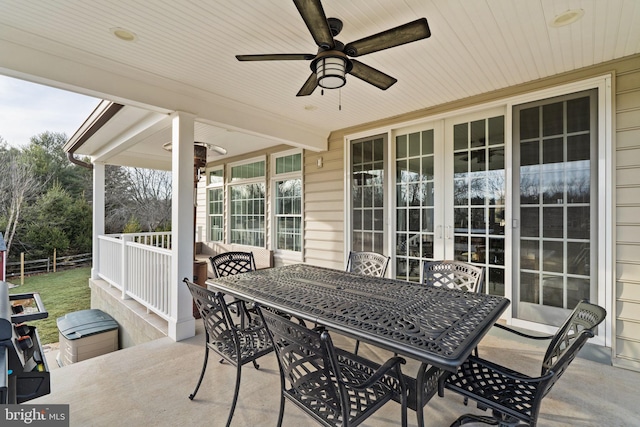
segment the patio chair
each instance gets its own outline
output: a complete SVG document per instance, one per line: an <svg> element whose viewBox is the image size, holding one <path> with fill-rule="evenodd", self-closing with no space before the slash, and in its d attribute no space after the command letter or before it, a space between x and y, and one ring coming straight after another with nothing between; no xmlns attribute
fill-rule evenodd
<svg viewBox="0 0 640 427"><path fill-rule="evenodd" d="M230 251L210 257L210 259L215 277L218 278L257 270L253 254L252 252Z"/></svg>
<svg viewBox="0 0 640 427"><path fill-rule="evenodd" d="M396 356L389 359L382 366L376 363L335 347L328 332L321 327L310 329L263 309L259 311L272 339L279 365L281 384L281 401L277 427L281 426L283 421L285 398L291 401L312 418L324 426L340 426L344 427L357 426L391 399L401 402L401 421L403 427L407 425L407 393L400 365L405 363L404 359Z"/></svg>
<svg viewBox="0 0 640 427"><path fill-rule="evenodd" d="M236 380L233 399L227 422L228 427L232 420L238 396L241 377L241 367L250 362L258 369L257 359L273 351L273 347L267 331L264 325L258 317L248 318L245 310L240 307L236 310L240 317L240 323L236 324L232 318L228 306L237 306L244 303L238 299L228 304L224 299L224 295L199 286L185 278L184 281L187 285L204 322L205 330L205 356L200 376L194 391L189 395L189 399L194 399L202 382L206 369L210 349L222 356L221 364L225 360L236 367Z"/></svg>
<svg viewBox="0 0 640 427"><path fill-rule="evenodd" d="M518 332L518 335L534 338L550 338L551 340L543 359L540 377L532 377L481 358L472 356L460 367L458 371L440 382L439 395L443 396L443 387L476 401L480 410L492 409L492 417L474 414L466 414L458 418L451 426L458 426L472 422L480 422L494 425L507 426L525 425L536 426L542 400L548 393L589 338L593 337L595 328L603 321L606 315L605 308L581 300L555 335L548 337L537 337ZM506 326L502 328L513 331Z"/></svg>
<svg viewBox="0 0 640 427"><path fill-rule="evenodd" d="M462 261L446 260L440 261L425 261L423 265L423 274L422 283L435 286L445 286L451 289L456 289L471 292L482 292L484 269Z"/></svg>
<svg viewBox="0 0 640 427"><path fill-rule="evenodd" d="M351 251L349 254L346 271L367 276L379 277L383 277L385 276L390 257L374 252L363 252ZM354 353L358 354L360 341L356 339L356 343Z"/></svg>
<svg viewBox="0 0 640 427"><path fill-rule="evenodd" d="M422 283L431 286L443 286L451 289L455 289L470 292L482 292L484 269L465 262L453 260L441 260L439 261L424 261L423 268ZM419 370L417 376L418 384L424 384L424 390L417 395L417 406L419 425L422 425L422 409L434 394L433 389L433 383L438 380L439 376L443 375L444 371L435 368L427 369L428 365L423 364ZM473 351L476 357L478 354L477 346ZM464 404L466 405L468 400L465 397Z"/></svg>
<svg viewBox="0 0 640 427"><path fill-rule="evenodd" d="M364 252L350 251L346 269L345 271L368 276L380 277L384 277L389 261L390 257L374 252Z"/></svg>

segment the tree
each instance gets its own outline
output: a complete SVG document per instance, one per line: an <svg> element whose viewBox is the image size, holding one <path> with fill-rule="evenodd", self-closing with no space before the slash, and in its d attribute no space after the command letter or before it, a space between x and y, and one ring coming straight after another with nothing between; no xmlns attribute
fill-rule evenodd
<svg viewBox="0 0 640 427"><path fill-rule="evenodd" d="M130 183L130 194L133 211L132 213L138 218L141 223L142 227L148 231L154 231L161 227L165 227L171 220L171 174L168 172L150 169L134 168L129 168Z"/></svg>
<svg viewBox="0 0 640 427"><path fill-rule="evenodd" d="M25 214L27 220L25 238L31 255L37 257L49 257L55 248L62 255L90 251L91 245L91 231L92 219L91 210L85 201L80 198L75 199L59 184L54 184L32 207L31 205Z"/></svg>
<svg viewBox="0 0 640 427"><path fill-rule="evenodd" d="M4 227L4 236L8 254L11 254L11 248L22 220L23 208L37 196L40 190L37 179L34 175L34 170L33 165L18 149L8 149L5 142L0 138L0 221Z"/></svg>
<svg viewBox="0 0 640 427"><path fill-rule="evenodd" d="M63 148L67 140L67 134L47 131L39 134L30 139L30 144L25 148L24 153L34 165L34 173L36 178L44 187L45 191L52 187L55 183L59 183L72 197L84 197L89 201L91 194L91 170L75 166L69 161Z"/></svg>
<svg viewBox="0 0 640 427"><path fill-rule="evenodd" d="M149 169L135 168L109 167L106 170L106 193L105 208L106 212L105 229L106 233L121 233L127 226L129 230L132 222L140 225L139 231L153 231L170 229L171 217L171 176L169 172Z"/></svg>

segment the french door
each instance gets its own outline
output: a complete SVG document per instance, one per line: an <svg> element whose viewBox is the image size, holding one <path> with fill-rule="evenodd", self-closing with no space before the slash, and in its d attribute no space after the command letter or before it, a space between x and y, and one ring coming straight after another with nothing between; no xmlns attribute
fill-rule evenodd
<svg viewBox="0 0 640 427"><path fill-rule="evenodd" d="M600 229L598 211L601 202L597 193L599 177L598 113L599 88L521 104L499 107L392 130L384 134L351 142L352 249L371 250L391 256L390 275L403 280L420 282L424 260L457 259L485 268L484 292L511 297L514 319L557 327L581 299L598 300L598 257L602 252L598 240Z"/></svg>
<svg viewBox="0 0 640 427"><path fill-rule="evenodd" d="M504 295L505 262L505 219L506 189L505 166L505 122L504 109L498 109L436 122L416 128L400 129L395 136L395 270L395 277L413 281L421 281L421 265L424 260L451 259L466 261L485 268L485 292Z"/></svg>

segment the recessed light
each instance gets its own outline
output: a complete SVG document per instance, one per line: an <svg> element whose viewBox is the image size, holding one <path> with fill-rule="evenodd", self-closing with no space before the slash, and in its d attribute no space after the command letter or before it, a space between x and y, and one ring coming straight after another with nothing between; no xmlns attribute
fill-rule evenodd
<svg viewBox="0 0 640 427"><path fill-rule="evenodd" d="M135 41L137 38L136 34L126 29L118 27L115 27L110 29L110 30L114 36L121 40L129 42Z"/></svg>
<svg viewBox="0 0 640 427"><path fill-rule="evenodd" d="M550 26L555 27L560 27L568 25L573 23L579 20L584 14L584 9L571 9L573 10L568 10L558 15L551 21Z"/></svg>

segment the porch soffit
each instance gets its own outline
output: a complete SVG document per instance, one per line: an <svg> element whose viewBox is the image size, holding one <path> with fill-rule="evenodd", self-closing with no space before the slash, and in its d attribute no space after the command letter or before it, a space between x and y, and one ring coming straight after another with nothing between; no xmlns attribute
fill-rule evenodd
<svg viewBox="0 0 640 427"><path fill-rule="evenodd" d="M314 53L317 47L292 1L225 2L217 1L194 3L188 0L156 0L151 8L147 2L104 2L77 0L58 2L39 0L27 2L3 2L0 18L0 73L159 113L183 111L195 114L200 123L258 139L228 144L254 151L247 143L284 144L324 151L331 132L404 115L553 76L640 53L640 2L621 0L578 1L572 0L543 0L523 2L450 0L356 1L322 0L326 15L341 18L345 25L338 39L347 43L425 16L429 22L432 38L367 55L361 61L398 79L398 83L384 92L350 75L344 88L304 97L294 96L310 73L308 61L275 61L240 64L234 54L303 52ZM574 7L584 9L582 20L558 29L549 25L555 16ZM129 44L115 38L109 29L120 26L136 33L136 41Z"/></svg>

